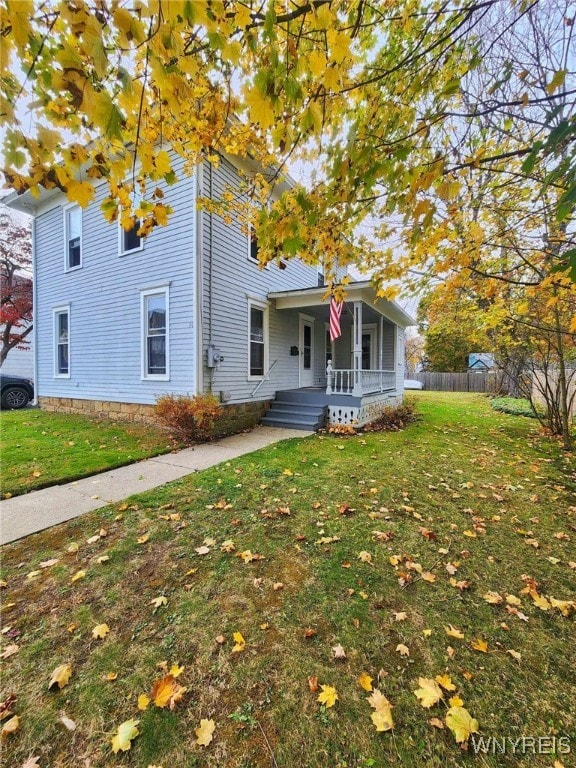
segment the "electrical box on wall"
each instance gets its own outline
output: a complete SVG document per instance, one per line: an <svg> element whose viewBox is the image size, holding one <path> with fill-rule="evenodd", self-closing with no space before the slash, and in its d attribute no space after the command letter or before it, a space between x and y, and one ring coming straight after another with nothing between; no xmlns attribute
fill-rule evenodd
<svg viewBox="0 0 576 768"><path fill-rule="evenodd" d="M290 355L293 356L298 356L299 354L299 348L296 346L291 346L290 349Z"/></svg>
<svg viewBox="0 0 576 768"><path fill-rule="evenodd" d="M222 354L220 349L213 344L209 344L207 348L207 367L212 368L216 368L224 361L224 357Z"/></svg>

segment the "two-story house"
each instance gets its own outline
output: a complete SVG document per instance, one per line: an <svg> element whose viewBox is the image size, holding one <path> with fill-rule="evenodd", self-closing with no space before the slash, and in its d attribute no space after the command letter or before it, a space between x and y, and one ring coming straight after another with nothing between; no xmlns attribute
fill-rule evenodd
<svg viewBox="0 0 576 768"><path fill-rule="evenodd" d="M165 199L174 209L167 227L157 227L146 239L105 221L99 207L108 190L104 182L96 189L95 200L85 209L69 204L60 190L42 191L39 197L11 194L3 202L16 209L33 214L35 375L38 403L47 410L96 413L138 420L149 419L157 395L213 392L242 426L261 417L272 401L265 423L314 429L326 421L363 424L403 394L404 328L414 322L396 303L378 298L368 282L350 283L341 320L342 335L332 344L328 333L329 303L318 271L295 258L260 270L252 239L237 222L229 224L216 214L196 209L198 196L218 198L226 186L240 183L236 160L226 156L216 168L206 161L189 177L182 172L182 159L173 160L180 181L164 188Z"/></svg>

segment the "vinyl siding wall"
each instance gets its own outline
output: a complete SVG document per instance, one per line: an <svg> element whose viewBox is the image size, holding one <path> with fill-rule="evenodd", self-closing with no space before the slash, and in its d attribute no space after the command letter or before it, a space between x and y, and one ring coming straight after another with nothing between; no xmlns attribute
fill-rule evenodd
<svg viewBox="0 0 576 768"><path fill-rule="evenodd" d="M36 300L38 372L37 393L42 396L152 404L156 395L167 392L193 393L195 389L195 328L194 315L195 245L195 208L193 179L183 177L182 181L170 187L164 186L165 199L174 209L169 226L157 228L146 240L142 250L119 257L119 225L106 223L98 206L107 192L107 185L98 186L95 200L82 213L82 268L66 273L64 269L64 240L63 207L66 202L39 215L35 223L37 261L36 284ZM142 345L141 290L164 285L169 283L169 381L142 380ZM54 378L53 307L70 304L70 378Z"/></svg>
<svg viewBox="0 0 576 768"><path fill-rule="evenodd" d="M247 236L236 223L226 224L221 217L203 212L201 218L203 261L203 310L202 347L205 391L224 392L231 402L272 398L278 389L295 388L299 386L299 356L290 356L290 346L299 346L299 312L294 310L276 311L273 301L268 302L268 292L313 287L317 285L317 271L294 258L286 261L286 270L272 264L261 270L257 264L249 259ZM268 366L277 361L268 378L253 395L259 380L249 378L249 301L267 304L269 344ZM238 178L236 169L225 159L217 169L205 163L202 173L202 194L219 198L226 185L235 186ZM314 323L314 385L325 383L324 353L325 323L317 319ZM209 369L205 366L207 345L211 342L216 345L225 358L217 369Z"/></svg>

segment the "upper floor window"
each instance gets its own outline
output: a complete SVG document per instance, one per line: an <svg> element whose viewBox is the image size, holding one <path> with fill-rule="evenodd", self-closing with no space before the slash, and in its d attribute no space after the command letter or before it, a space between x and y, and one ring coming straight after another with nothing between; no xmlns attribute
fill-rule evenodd
<svg viewBox="0 0 576 768"><path fill-rule="evenodd" d="M264 376L266 370L268 353L267 324L267 309L265 305L249 303L249 373L250 377L260 377Z"/></svg>
<svg viewBox="0 0 576 768"><path fill-rule="evenodd" d="M255 231L253 227L250 227L248 234L248 258L253 261L258 262L258 239Z"/></svg>
<svg viewBox="0 0 576 768"><path fill-rule="evenodd" d="M169 379L168 348L169 327L168 322L168 288L146 290L142 292L142 320L143 328L142 375L144 379L161 379L165 380Z"/></svg>
<svg viewBox="0 0 576 768"><path fill-rule="evenodd" d="M82 209L77 205L67 206L64 210L65 248L66 270L71 270L76 269L82 266Z"/></svg>
<svg viewBox="0 0 576 768"><path fill-rule="evenodd" d="M55 308L53 311L54 333L54 373L55 377L62 377L69 378L70 374L70 336L69 332L70 320L70 310L69 306Z"/></svg>
<svg viewBox="0 0 576 768"><path fill-rule="evenodd" d="M140 219L136 219L131 228L126 231L120 223L120 253L121 255L140 250L143 248L143 239L138 234L141 224Z"/></svg>

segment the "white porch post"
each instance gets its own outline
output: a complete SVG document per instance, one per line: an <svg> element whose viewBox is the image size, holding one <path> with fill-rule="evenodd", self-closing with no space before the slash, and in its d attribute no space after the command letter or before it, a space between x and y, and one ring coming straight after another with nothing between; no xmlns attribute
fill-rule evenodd
<svg viewBox="0 0 576 768"><path fill-rule="evenodd" d="M380 373L380 392L384 391L383 390L383 343L384 323L384 319L381 314L379 321L379 355L378 366Z"/></svg>
<svg viewBox="0 0 576 768"><path fill-rule="evenodd" d="M362 301L354 302L354 316L353 320L354 324L354 377L353 396L362 397L362 383L361 379L362 361Z"/></svg>

